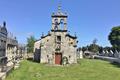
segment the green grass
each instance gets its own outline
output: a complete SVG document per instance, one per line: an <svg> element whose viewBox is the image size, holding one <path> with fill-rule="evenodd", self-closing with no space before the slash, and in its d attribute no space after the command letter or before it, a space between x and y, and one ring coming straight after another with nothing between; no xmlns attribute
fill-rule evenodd
<svg viewBox="0 0 120 80"><path fill-rule="evenodd" d="M69 67L62 67L58 66L60 67L46 66L45 64L41 64L28 61L25 61L27 60L21 62L21 65L19 69L12 71L9 75L6 80L120 80L120 68L116 66L109 63L109 62L98 60L93 60L83 59L85 60L81 60L80 63L68 66Z"/></svg>

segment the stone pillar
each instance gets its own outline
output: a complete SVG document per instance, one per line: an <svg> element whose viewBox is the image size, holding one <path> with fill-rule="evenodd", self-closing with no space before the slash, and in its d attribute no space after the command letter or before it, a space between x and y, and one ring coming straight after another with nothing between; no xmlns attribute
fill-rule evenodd
<svg viewBox="0 0 120 80"><path fill-rule="evenodd" d="M83 59L83 51L81 49L79 53L79 58L82 59Z"/></svg>
<svg viewBox="0 0 120 80"><path fill-rule="evenodd" d="M67 18L65 18L64 21L64 30L67 30Z"/></svg>

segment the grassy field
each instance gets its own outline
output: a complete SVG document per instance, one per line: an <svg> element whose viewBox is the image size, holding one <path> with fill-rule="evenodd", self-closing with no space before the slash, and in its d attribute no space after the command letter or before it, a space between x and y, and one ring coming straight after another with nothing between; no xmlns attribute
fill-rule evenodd
<svg viewBox="0 0 120 80"><path fill-rule="evenodd" d="M12 71L12 73L10 73L6 80L120 80L120 68L118 66L110 64L109 62L98 60L91 60L83 59L85 60L81 60L79 64L76 64L66 67L57 66L59 67L48 66L44 65L46 64L41 64L32 62L25 60L27 61L22 61L21 64L20 68L16 70Z"/></svg>

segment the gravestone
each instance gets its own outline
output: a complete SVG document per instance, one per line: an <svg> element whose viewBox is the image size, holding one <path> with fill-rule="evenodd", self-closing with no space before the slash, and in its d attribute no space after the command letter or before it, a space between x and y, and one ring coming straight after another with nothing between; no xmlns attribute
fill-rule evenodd
<svg viewBox="0 0 120 80"><path fill-rule="evenodd" d="M82 49L79 53L79 58L82 59L83 59L83 53Z"/></svg>

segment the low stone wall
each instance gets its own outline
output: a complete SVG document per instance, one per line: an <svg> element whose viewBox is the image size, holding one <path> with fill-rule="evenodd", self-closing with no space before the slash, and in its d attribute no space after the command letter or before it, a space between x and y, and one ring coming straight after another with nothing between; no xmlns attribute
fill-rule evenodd
<svg viewBox="0 0 120 80"><path fill-rule="evenodd" d="M8 61L7 66L6 64L6 68L4 72L0 72L0 80L5 80L5 79L9 74L9 72L10 74L12 70L19 68L19 66L20 60L14 65L12 61Z"/></svg>
<svg viewBox="0 0 120 80"><path fill-rule="evenodd" d="M94 55L94 59L99 59L108 61L113 62L119 63L120 65L120 59L118 58L108 57L102 56Z"/></svg>
<svg viewBox="0 0 120 80"><path fill-rule="evenodd" d="M5 80L6 76L14 69L14 66L7 66L7 70L5 72L1 72L0 75L0 80Z"/></svg>

